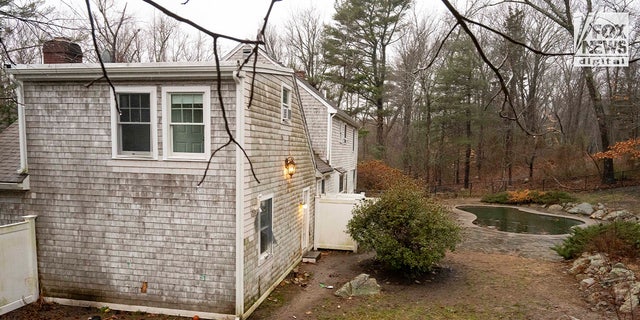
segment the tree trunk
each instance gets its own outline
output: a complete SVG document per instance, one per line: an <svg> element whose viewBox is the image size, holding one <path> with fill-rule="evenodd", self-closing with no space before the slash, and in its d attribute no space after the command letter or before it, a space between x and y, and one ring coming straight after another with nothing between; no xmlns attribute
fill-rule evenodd
<svg viewBox="0 0 640 320"><path fill-rule="evenodd" d="M470 111L467 107L466 114L466 118L465 131L467 140L465 144L464 167L464 175L463 179L464 183L464 189L468 189L469 187L471 159L471 133L472 135L471 126L471 118Z"/></svg>
<svg viewBox="0 0 640 320"><path fill-rule="evenodd" d="M590 97L593 103L594 110L597 118L597 122L600 133L600 139L602 147L602 151L608 150L610 146L609 135L609 129L602 99L600 94L596 86L592 68L583 68L586 83ZM605 158L603 161L603 167L601 179L601 182L607 184L611 184L615 182L614 166L613 159Z"/></svg>
<svg viewBox="0 0 640 320"><path fill-rule="evenodd" d="M506 124L505 141L504 168L507 174L507 185L510 186L512 185L512 177L513 155L513 128L511 120L505 120Z"/></svg>

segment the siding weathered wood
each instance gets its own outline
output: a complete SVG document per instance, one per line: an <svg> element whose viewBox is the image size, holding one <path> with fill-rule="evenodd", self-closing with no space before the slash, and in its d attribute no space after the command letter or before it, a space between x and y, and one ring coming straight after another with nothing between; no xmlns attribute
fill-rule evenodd
<svg viewBox="0 0 640 320"><path fill-rule="evenodd" d="M253 105L246 112L245 124L246 128L245 146L252 158L255 169L261 181L260 185L250 176L250 172L246 170L244 235L245 253L245 307L249 308L252 304L265 294L271 285L287 270L300 260L302 252L301 244L302 230L302 209L300 205L302 197L302 189L310 186L312 195L315 191L314 169L309 142L304 128L299 100L292 90L292 118L290 123L281 122L280 94L283 83L295 90L292 75L270 75L258 74L256 78ZM273 194L274 211L273 216L273 232L275 240L272 255L263 260L260 259L258 246L259 234L256 228L258 213L258 195ZM284 161L287 156L293 156L298 170L290 180L284 173ZM247 75L245 96L248 103L251 77ZM313 216L313 202L310 211Z"/></svg>
<svg viewBox="0 0 640 320"><path fill-rule="evenodd" d="M37 232L41 286L44 296L189 310L203 310L233 315L235 302L235 172L233 149L224 149L213 159L211 176L201 188L195 188L207 163L183 161L120 160L111 158L110 105L108 86L95 84L87 89L83 83L26 83L24 89L26 108L28 152L32 189L24 205L24 213L39 215ZM224 139L221 112L212 86L212 147L216 148ZM160 91L162 86L209 85L213 82L177 82L131 83L137 85L155 85L158 89L158 100L154 107L158 108L158 147L162 155L162 137ZM224 86L227 107L233 111L235 86L232 82ZM142 294L140 289L143 282L148 284L147 292Z"/></svg>

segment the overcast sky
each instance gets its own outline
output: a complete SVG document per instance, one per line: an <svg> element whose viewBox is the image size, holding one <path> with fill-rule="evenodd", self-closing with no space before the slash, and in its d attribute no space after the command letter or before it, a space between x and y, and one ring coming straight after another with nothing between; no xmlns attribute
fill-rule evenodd
<svg viewBox="0 0 640 320"><path fill-rule="evenodd" d="M255 39L258 31L268 10L271 0L189 0L187 4L182 4L186 0L156 0L157 3L184 17L193 21L213 32L219 33L243 39ZM334 6L335 0L282 0L275 3L269 22L273 25L282 25L291 15L304 9L313 7L326 21L330 21L334 12ZM127 11L135 13L137 17L152 19L154 12L153 7L141 0L114 0L119 10L127 3ZM80 12L86 12L85 0L46 0L51 5L62 7L70 7ZM416 0L418 12L430 13L443 7L439 0ZM236 44L229 42L221 42L224 51L231 49ZM184 26L184 31L191 31L190 27Z"/></svg>

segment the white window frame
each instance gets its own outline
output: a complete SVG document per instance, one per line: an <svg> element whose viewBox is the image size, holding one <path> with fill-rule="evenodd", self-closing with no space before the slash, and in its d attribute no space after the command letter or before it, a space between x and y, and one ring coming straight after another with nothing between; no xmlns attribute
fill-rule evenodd
<svg viewBox="0 0 640 320"><path fill-rule="evenodd" d="M211 86L169 86L162 88L162 107L163 115L162 119L163 131L163 160L208 160L211 153L211 118L210 114L211 104ZM190 93L203 95L203 111L204 133L204 153L191 153L173 152L172 138L170 125L171 121L171 102L170 95L175 93L178 94Z"/></svg>
<svg viewBox="0 0 640 320"><path fill-rule="evenodd" d="M344 127L344 137L343 141L346 145L348 141L347 131L348 133L348 126L345 122Z"/></svg>
<svg viewBox="0 0 640 320"><path fill-rule="evenodd" d="M291 122L292 114L292 96L293 92L291 87L283 83L281 85L281 93L280 97L281 109L280 116L281 114L281 120L283 123L287 123L287 124ZM288 97L289 99L288 104L283 101L285 90L289 93Z"/></svg>
<svg viewBox="0 0 640 320"><path fill-rule="evenodd" d="M355 152L356 133L356 129L354 128L352 128L352 153Z"/></svg>
<svg viewBox="0 0 640 320"><path fill-rule="evenodd" d="M339 176L338 183L338 187L339 193L346 193L347 185L347 178L345 174L346 173L340 173Z"/></svg>
<svg viewBox="0 0 640 320"><path fill-rule="evenodd" d="M258 197L258 227L257 234L258 244L257 248L259 256L259 260L263 261L269 258L273 254L274 232L273 223L275 214L274 210L275 206L274 196L272 193L267 195L262 195ZM271 231L271 237L269 247L263 252L261 252L262 242L261 233L263 229L261 218L261 212L262 202L267 200L271 200L271 225L269 226Z"/></svg>
<svg viewBox="0 0 640 320"><path fill-rule="evenodd" d="M158 159L157 124L157 88L154 86L115 86L116 96L111 89L110 91L111 117L111 132L112 158L117 159ZM150 110L150 142L151 144L149 152L123 152L120 150L119 123L120 115L116 107L117 94L121 94L119 93L125 94L140 93L145 94L149 94Z"/></svg>

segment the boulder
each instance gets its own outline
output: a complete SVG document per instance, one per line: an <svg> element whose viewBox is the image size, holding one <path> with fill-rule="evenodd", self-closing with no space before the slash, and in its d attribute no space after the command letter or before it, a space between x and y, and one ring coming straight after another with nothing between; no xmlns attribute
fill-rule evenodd
<svg viewBox="0 0 640 320"><path fill-rule="evenodd" d="M587 256L584 255L580 257L575 260L574 261L571 268L568 271L569 274L576 275L583 273L586 270L590 263L590 261Z"/></svg>
<svg viewBox="0 0 640 320"><path fill-rule="evenodd" d="M584 202L574 206L568 210L566 211L569 213L576 214L591 215L594 211L594 209L592 205L586 202Z"/></svg>
<svg viewBox="0 0 640 320"><path fill-rule="evenodd" d="M549 210L554 211L562 211L563 209L563 207L561 205L557 204L553 204L548 207Z"/></svg>
<svg viewBox="0 0 640 320"><path fill-rule="evenodd" d="M588 289L590 287L596 283L596 280L593 278L585 278L587 279L583 279L580 283L580 288L584 290Z"/></svg>
<svg viewBox="0 0 640 320"><path fill-rule="evenodd" d="M376 278L372 278L367 274L360 274L352 280L344 285L333 294L344 298L354 296L376 295L380 293L380 287L375 279Z"/></svg>
<svg viewBox="0 0 640 320"><path fill-rule="evenodd" d="M607 212L605 210L599 209L590 215L590 218L594 219L601 220L607 215Z"/></svg>
<svg viewBox="0 0 640 320"><path fill-rule="evenodd" d="M627 218L631 218L633 215L627 210L614 210L616 211L612 211L604 217L603 216L603 220L610 221L614 221L623 220Z"/></svg>

